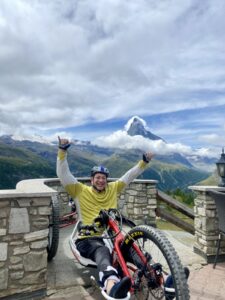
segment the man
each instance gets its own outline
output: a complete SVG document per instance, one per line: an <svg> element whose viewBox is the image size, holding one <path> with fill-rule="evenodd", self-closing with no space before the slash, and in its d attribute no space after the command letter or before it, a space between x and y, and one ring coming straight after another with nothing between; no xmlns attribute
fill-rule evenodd
<svg viewBox="0 0 225 300"><path fill-rule="evenodd" d="M82 223L85 225L91 225L101 209L117 208L117 198L119 193L132 181L143 172L153 156L151 152L143 154L143 159L136 165L127 172L119 179L117 181L108 183L107 179L109 175L108 169L102 166L97 166L92 169L91 174L91 186L88 186L81 183L71 174L67 161L67 150L70 145L69 140L59 138L59 148L57 162L57 175L65 189L72 198L77 198L79 202ZM105 246L103 241L95 238L96 234L94 232L90 235L86 236L80 232L80 236L76 242L76 246L81 255L96 262L99 272L100 281L109 296L116 299L120 299L126 297L131 285L130 277L124 277L121 281L119 278L116 269L111 266L111 255L108 248Z"/></svg>

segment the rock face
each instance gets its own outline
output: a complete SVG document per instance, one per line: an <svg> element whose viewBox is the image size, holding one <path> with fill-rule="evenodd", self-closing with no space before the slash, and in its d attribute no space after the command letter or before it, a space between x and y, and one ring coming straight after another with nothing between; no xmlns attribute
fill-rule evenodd
<svg viewBox="0 0 225 300"><path fill-rule="evenodd" d="M131 122L129 129L128 127L127 133L131 136L140 135L146 138L148 138L152 140L163 140L162 138L152 133L145 127L143 122L138 117L134 117L132 123Z"/></svg>

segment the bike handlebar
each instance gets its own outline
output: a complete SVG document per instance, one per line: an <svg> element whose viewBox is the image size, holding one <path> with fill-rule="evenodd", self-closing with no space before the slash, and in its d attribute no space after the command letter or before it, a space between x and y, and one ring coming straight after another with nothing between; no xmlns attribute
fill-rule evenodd
<svg viewBox="0 0 225 300"><path fill-rule="evenodd" d="M95 233L100 232L101 232L100 228L106 228L109 224L109 220L119 222L118 226L119 228L119 233L122 229L123 219L121 214L120 213L117 209L110 209L108 210L102 210L99 212L99 216L95 218L93 223L89 225L81 225L80 228L80 232L82 232L84 236L85 235L91 235L91 231ZM111 239L115 238L118 234L117 232L115 235L106 237L107 236L98 236L98 238Z"/></svg>

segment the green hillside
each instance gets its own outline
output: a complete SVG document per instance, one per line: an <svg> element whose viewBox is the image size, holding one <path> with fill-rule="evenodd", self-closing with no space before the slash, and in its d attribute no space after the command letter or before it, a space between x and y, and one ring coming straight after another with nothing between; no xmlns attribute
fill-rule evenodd
<svg viewBox="0 0 225 300"><path fill-rule="evenodd" d="M18 148L10 147L0 144L0 189L8 189L15 188L17 182L24 179L35 178L56 177L55 172L55 168L46 160L28 150L23 150Z"/></svg>
<svg viewBox="0 0 225 300"><path fill-rule="evenodd" d="M214 173L205 179L199 182L198 185L209 186L218 186L218 185L220 181L220 180L217 174L215 173Z"/></svg>
<svg viewBox="0 0 225 300"><path fill-rule="evenodd" d="M158 181L157 187L163 191L172 190L178 188L186 190L189 185L193 185L204 179L208 176L205 172L199 171L182 166L178 164L174 165L175 164L170 164L162 163L158 160L154 159L144 173L140 175L139 179L153 179ZM111 171L112 177L119 177L131 167L132 167L137 160L129 161L125 159L121 159L117 157L113 157L104 163Z"/></svg>
<svg viewBox="0 0 225 300"><path fill-rule="evenodd" d="M204 180L207 176L208 178L208 174L202 171L197 170L186 167L179 164L172 164L162 163L158 161L153 161L150 169L146 170L144 174L142 175L145 177L150 177L151 175L157 179L158 181L158 188L164 191L173 190L177 188L183 189L184 190L188 188L188 186L197 184L199 181Z"/></svg>
<svg viewBox="0 0 225 300"><path fill-rule="evenodd" d="M15 188L17 182L24 179L57 177L55 170L57 151L57 145L50 145L28 141L13 141L12 139L0 140L0 188L3 189ZM142 153L138 150L131 150L107 149L91 145L73 145L69 150L68 159L71 171L77 177L90 176L90 171L93 165L102 164L109 168L110 172L110 177L116 178L120 177L139 160L142 158ZM166 158L157 160L156 156L151 163L149 168L139 177L143 179L153 179L158 181L158 188L164 191L173 190L177 188L186 190L189 185L193 185L207 178L209 174L189 167L182 164L181 160L171 162L171 158L166 163Z"/></svg>

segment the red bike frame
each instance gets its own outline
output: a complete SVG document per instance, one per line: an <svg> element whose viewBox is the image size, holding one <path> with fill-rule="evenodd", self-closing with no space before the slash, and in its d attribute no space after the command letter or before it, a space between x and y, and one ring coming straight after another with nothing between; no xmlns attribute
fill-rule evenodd
<svg viewBox="0 0 225 300"><path fill-rule="evenodd" d="M62 228L69 226L76 223L77 221L77 212L73 212L68 214L61 216L63 217L60 217L59 223L59 227Z"/></svg>
<svg viewBox="0 0 225 300"><path fill-rule="evenodd" d="M117 260L120 265L123 272L123 275L126 276L130 277L130 278L132 282L132 286L133 286L133 279L130 273L120 248L121 245L124 240L124 236L119 228L117 223L111 218L109 218L108 223L109 228L113 230L114 233L115 231L116 236L114 240L114 244L113 251L112 256L113 254L113 265L116 265ZM147 260L137 245L133 244L132 246L139 256L144 264L146 264ZM130 289L131 293L134 291L133 288Z"/></svg>
<svg viewBox="0 0 225 300"><path fill-rule="evenodd" d="M120 227L120 220L122 226L122 216L118 222L117 217L108 213L104 217L104 210L102 216L100 213L100 220L102 217L102 223L106 225L107 228L105 233L101 237L109 248L112 254L112 264L114 268L121 272L121 277L130 277L132 284L130 290L130 294L133 294L137 291L141 291L142 287L142 283L141 276L147 276L146 278L150 280L156 281L156 287L161 286L164 282L163 276L156 273L156 269L149 263L151 256L149 253L145 253L134 240L141 238L145 238L145 233L141 230L133 231L128 234L122 232ZM79 234L80 227L79 226L80 222L78 222L73 231L70 237L70 246L73 254L80 264L84 266L97 267L96 263L89 259L82 257L76 247L75 241ZM127 262L123 254L123 245L127 246L133 249L131 255L135 252L139 258L138 261L143 264L143 268L139 269L139 267L135 265L135 262L129 263L129 259ZM100 286L103 296L108 299L104 291ZM135 226L135 224L127 222L131 227ZM100 226L89 225L96 229L96 226ZM134 260L136 260L136 254ZM144 287L146 284L144 281ZM99 222L98 219L96 224Z"/></svg>

